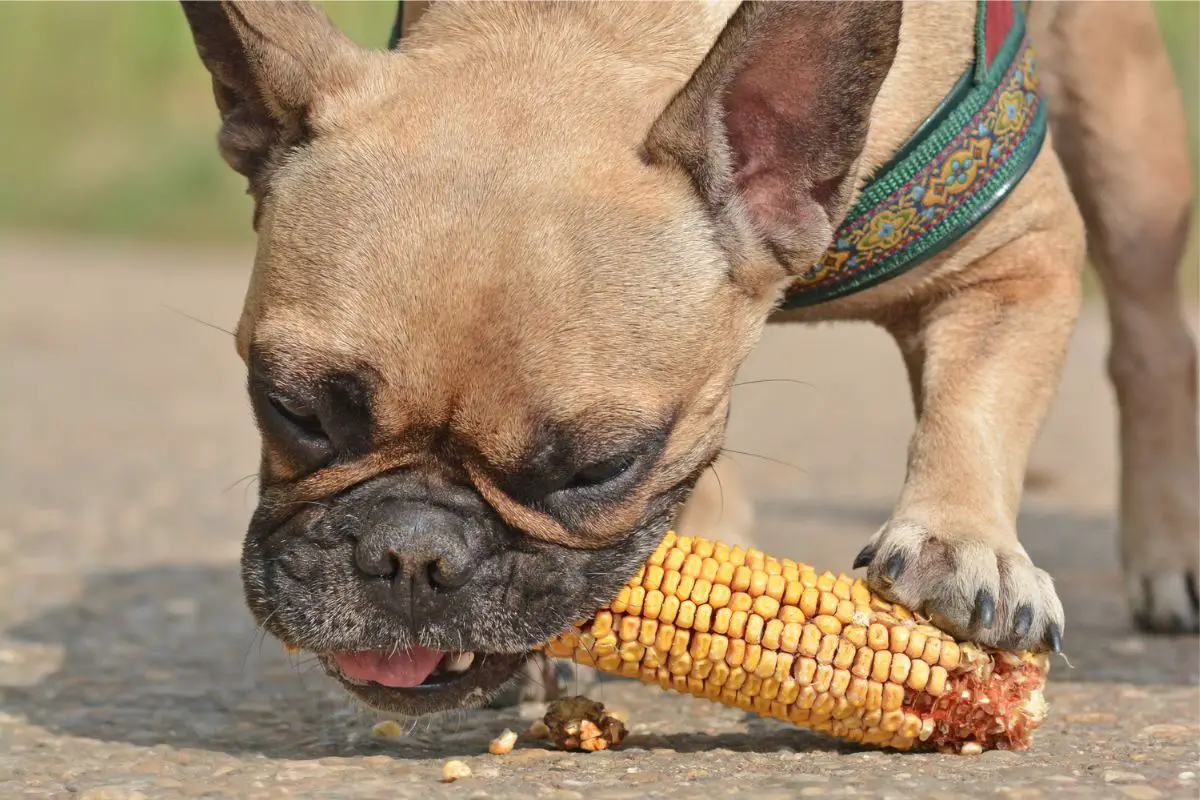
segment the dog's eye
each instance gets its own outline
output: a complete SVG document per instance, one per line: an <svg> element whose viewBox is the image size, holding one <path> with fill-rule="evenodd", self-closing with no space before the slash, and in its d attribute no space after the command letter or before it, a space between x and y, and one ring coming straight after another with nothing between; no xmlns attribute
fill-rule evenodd
<svg viewBox="0 0 1200 800"><path fill-rule="evenodd" d="M616 479L626 472L633 464L635 460L632 456L618 456L588 466L576 473L566 487L568 489L576 489L597 486Z"/></svg>
<svg viewBox="0 0 1200 800"><path fill-rule="evenodd" d="M301 401L272 394L268 399L272 408L278 415L307 434L325 436L318 414L311 407Z"/></svg>

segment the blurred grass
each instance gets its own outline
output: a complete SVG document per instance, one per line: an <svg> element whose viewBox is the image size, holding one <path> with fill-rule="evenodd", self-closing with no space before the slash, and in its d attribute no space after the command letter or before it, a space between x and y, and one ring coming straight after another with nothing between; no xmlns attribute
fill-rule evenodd
<svg viewBox="0 0 1200 800"><path fill-rule="evenodd" d="M0 2L0 100L4 121L0 128L0 230L131 237L182 242L249 242L250 200L244 196L244 180L226 168L214 148L217 120L209 79L196 56L182 13L175 2L123 2ZM1192 0L1156 1L1162 27L1188 106L1192 152L1200 155L1200 4ZM393 2L340 1L319 3L352 38L366 46L385 48L396 7ZM1189 273L1196 273L1197 246L1189 253Z"/></svg>
<svg viewBox="0 0 1200 800"><path fill-rule="evenodd" d="M119 236L178 241L244 241L251 240L249 199L244 196L245 181L226 167L214 147L218 119L209 78L197 56L181 11L175 2L124 2L0 2L0 108L4 116L0 137L0 229ZM318 2L351 37L365 46L385 48L397 5L392 2Z"/></svg>

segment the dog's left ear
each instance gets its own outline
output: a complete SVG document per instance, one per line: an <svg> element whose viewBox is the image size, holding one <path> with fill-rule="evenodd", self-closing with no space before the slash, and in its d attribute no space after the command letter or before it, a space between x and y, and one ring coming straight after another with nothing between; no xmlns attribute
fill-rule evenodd
<svg viewBox="0 0 1200 800"><path fill-rule="evenodd" d="M755 282L747 288L760 292L759 278L769 277L773 286L813 265L830 243L837 226L848 209L858 163L866 141L872 105L895 57L902 10L899 2L851 2L744 2L689 82L654 124L646 140L646 152L653 163L673 163L685 169L720 225L725 245L736 261L762 263L764 256L783 270L771 269L763 276L758 268L734 277Z"/></svg>

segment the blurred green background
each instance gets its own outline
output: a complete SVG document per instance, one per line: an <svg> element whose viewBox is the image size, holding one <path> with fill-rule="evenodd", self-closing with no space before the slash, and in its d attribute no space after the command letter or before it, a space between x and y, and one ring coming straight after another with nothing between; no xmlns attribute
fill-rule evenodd
<svg viewBox="0 0 1200 800"><path fill-rule="evenodd" d="M195 54L181 11L174 2L0 2L0 104L5 122L0 127L0 231L116 236L182 242L243 242L251 240L250 207L242 179L227 169L214 148L217 118L208 77ZM1200 150L1196 121L1200 111L1200 3L1190 0L1156 3L1162 26L1189 108L1193 154ZM393 2L343 2L319 3L358 43L385 48L396 7ZM1197 261L1193 246L1188 260Z"/></svg>

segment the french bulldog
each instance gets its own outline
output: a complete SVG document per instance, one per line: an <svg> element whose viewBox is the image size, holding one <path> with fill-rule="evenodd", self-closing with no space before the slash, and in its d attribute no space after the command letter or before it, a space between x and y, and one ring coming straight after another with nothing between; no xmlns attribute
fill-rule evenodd
<svg viewBox="0 0 1200 800"><path fill-rule="evenodd" d="M360 48L310 4L290 2L182 2L199 54L212 77L224 160L248 180L259 246L236 337L262 442L260 499L245 539L242 567L248 607L268 633L320 657L328 672L369 706L412 715L482 704L521 671L534 647L609 600L674 523L702 525L714 482L700 481L720 454L734 375L768 323L863 320L894 335L910 376L917 421L896 506L857 559L873 589L926 614L954 634L1004 648L1060 648L1066 624L1051 577L1032 563L1016 534L1027 457L1054 395L1081 301L1081 269L1089 252L1105 287L1112 323L1110 372L1120 406L1121 549L1131 609L1139 625L1154 631L1197 630L1198 493L1196 349L1183 317L1177 277L1193 197L1180 98L1149 3L1034 3L1027 14L1050 131L1018 183L970 230L912 270L854 293L794 309L783 300L829 249L868 178L890 161L953 89L976 56L975 2L416 3L395 51Z"/></svg>

